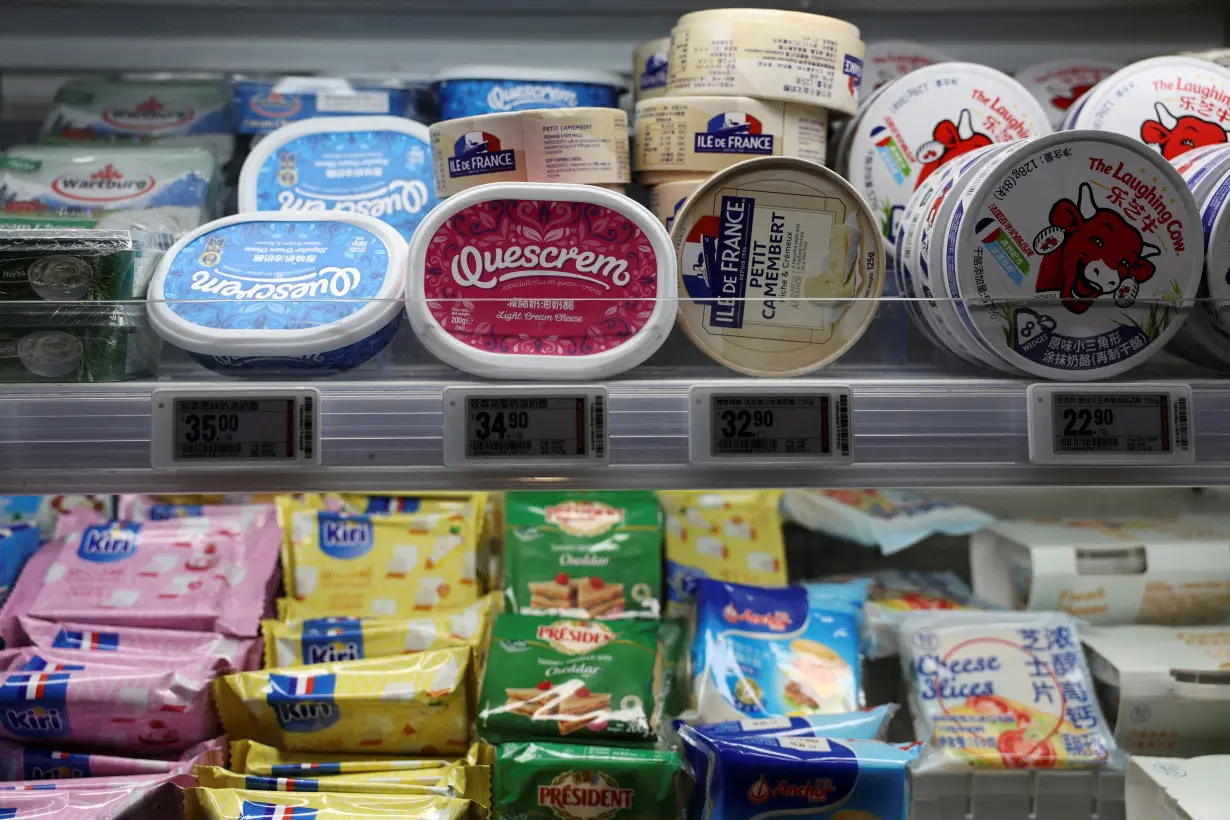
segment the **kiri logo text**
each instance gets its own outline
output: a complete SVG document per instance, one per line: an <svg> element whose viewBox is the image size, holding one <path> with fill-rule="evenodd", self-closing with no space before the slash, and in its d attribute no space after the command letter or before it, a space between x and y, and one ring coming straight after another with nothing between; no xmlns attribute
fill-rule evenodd
<svg viewBox="0 0 1230 820"><path fill-rule="evenodd" d="M452 258L451 269L453 279L462 287L476 287L489 290L506 281L533 276L558 276L563 278L584 280L609 291L612 284L621 287L628 285L631 279L627 261L577 248L544 247L530 245L498 248L493 251L480 251L472 246L465 246Z"/></svg>
<svg viewBox="0 0 1230 820"><path fill-rule="evenodd" d="M314 664L358 660L363 658L359 642L350 640L340 640L309 644L305 646L304 660L305 664Z"/></svg>
<svg viewBox="0 0 1230 820"><path fill-rule="evenodd" d="M710 119L705 132L694 134L694 150L698 153L716 153L772 155L774 151L774 137L770 134L764 134L761 120L744 112L725 112Z"/></svg>
<svg viewBox="0 0 1230 820"><path fill-rule="evenodd" d="M192 274L191 290L238 300L293 300L316 299L328 296L345 297L360 286L362 279L360 271L353 267L327 266L304 274L287 277L274 282L254 281L250 278L218 271L198 270Z"/></svg>
<svg viewBox="0 0 1230 820"><path fill-rule="evenodd" d="M352 194L328 194L303 192L297 188L279 192L277 196L279 209L285 211L338 211L359 213L377 218L382 218L399 213L415 214L423 210L431 199L426 185L420 180L394 180L371 191Z"/></svg>
<svg viewBox="0 0 1230 820"><path fill-rule="evenodd" d="M298 676L271 674L267 698L267 703L282 728L294 732L314 732L333 726L340 718L340 710L334 699L336 676L332 674Z"/></svg>
<svg viewBox="0 0 1230 820"><path fill-rule="evenodd" d="M361 557L370 551L374 543L374 528L371 520L364 517L348 518L321 516L319 527L319 541L322 552L334 558L349 559Z"/></svg>
<svg viewBox="0 0 1230 820"><path fill-rule="evenodd" d="M128 130L155 131L190 124L196 115L193 108L175 108L169 107L155 96L151 96L145 100L130 108L105 109L102 113L103 122Z"/></svg>
<svg viewBox="0 0 1230 820"><path fill-rule="evenodd" d="M496 85L488 92L487 99L488 106L494 111L510 111L528 108L571 108L579 105L576 92L570 89L544 85L522 85L500 86Z"/></svg>
<svg viewBox="0 0 1230 820"><path fill-rule="evenodd" d="M109 162L102 168L87 175L73 173L65 174L55 178L51 183L52 190L70 200L92 203L105 203L127 200L150 193L157 185L156 179L151 175L126 175Z"/></svg>
<svg viewBox="0 0 1230 820"><path fill-rule="evenodd" d="M486 174L516 171L515 151L511 149L504 149L499 138L487 132L475 131L463 134L454 144L454 155L447 160L449 176L453 178Z"/></svg>
<svg viewBox="0 0 1230 820"><path fill-rule="evenodd" d="M138 528L134 525L127 526L98 526L87 528L83 534L76 553L81 559L96 563L107 563L121 561L135 554L138 546Z"/></svg>
<svg viewBox="0 0 1230 820"><path fill-rule="evenodd" d="M65 724L63 713L56 707L31 706L24 708L7 708L4 713L6 726L15 734L30 735L56 735L65 732Z"/></svg>
<svg viewBox="0 0 1230 820"><path fill-rule="evenodd" d="M765 628L775 632L785 632L791 625L793 620L788 612L780 611L769 613L760 613L747 608L739 610L732 604L728 603L723 610L723 617L729 624L746 624Z"/></svg>

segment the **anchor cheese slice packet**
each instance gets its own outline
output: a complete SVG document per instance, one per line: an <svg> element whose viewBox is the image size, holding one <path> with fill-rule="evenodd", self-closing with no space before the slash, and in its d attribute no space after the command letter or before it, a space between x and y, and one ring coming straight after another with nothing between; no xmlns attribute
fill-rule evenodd
<svg viewBox="0 0 1230 820"><path fill-rule="evenodd" d="M404 820L408 818L428 818L432 820L479 820L486 812L473 801L447 797L416 795L373 795L326 793L298 793L212 788L191 788L185 791L185 820L257 820L261 818L310 818L314 820Z"/></svg>
<svg viewBox="0 0 1230 820"><path fill-rule="evenodd" d="M455 647L412 655L261 670L219 677L213 682L215 701L227 733L236 740L249 739L290 751L317 751L438 756L461 756L469 749L476 694L474 653L471 647Z"/></svg>

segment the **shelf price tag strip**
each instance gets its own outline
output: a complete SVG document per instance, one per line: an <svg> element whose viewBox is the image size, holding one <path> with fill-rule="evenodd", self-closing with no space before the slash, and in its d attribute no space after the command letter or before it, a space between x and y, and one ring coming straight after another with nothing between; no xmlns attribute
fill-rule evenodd
<svg viewBox="0 0 1230 820"><path fill-rule="evenodd" d="M1191 390L1189 385L1170 383L1138 383L1121 385L1093 384L1034 384L1027 389L1030 461L1043 464L1093 464L1152 465L1190 463L1194 461Z"/></svg>
<svg viewBox="0 0 1230 820"><path fill-rule="evenodd" d="M608 395L606 387L545 387L540 385L510 386L496 387L469 387L449 388L444 391L444 459L446 466L482 466L494 468L536 466L592 467L609 464L609 446L607 429Z"/></svg>
<svg viewBox="0 0 1230 820"><path fill-rule="evenodd" d="M689 458L694 465L835 465L852 463L851 389L844 386L800 386L796 384L719 384L692 387L689 392Z"/></svg>
<svg viewBox="0 0 1230 820"><path fill-rule="evenodd" d="M151 463L155 469L290 469L320 465L320 394L315 388L230 388L198 387L158 389L152 394Z"/></svg>

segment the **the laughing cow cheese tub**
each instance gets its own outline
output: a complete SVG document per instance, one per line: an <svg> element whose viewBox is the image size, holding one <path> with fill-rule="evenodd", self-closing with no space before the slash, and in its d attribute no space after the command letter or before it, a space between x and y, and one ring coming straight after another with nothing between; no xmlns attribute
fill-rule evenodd
<svg viewBox="0 0 1230 820"><path fill-rule="evenodd" d="M604 378L634 367L656 351L669 333L676 314L675 255L665 229L653 214L627 197L597 187L580 185L495 183L463 192L442 203L425 219L411 244L406 306L414 330L428 350L447 363L472 374L495 378L541 379Z"/></svg>
<svg viewBox="0 0 1230 820"><path fill-rule="evenodd" d="M1230 125L1230 70L1204 60L1189 57L1167 56L1132 63L1098 84L1080 104L1080 111L1071 121L1071 128L1105 130L1133 138L1150 145L1166 159L1173 159L1195 148L1227 142Z"/></svg>
<svg viewBox="0 0 1230 820"><path fill-rule="evenodd" d="M262 376L279 371L327 374L353 368L378 354L394 336L402 315L407 245L395 229L379 220L358 214L331 212L306 216L274 212L235 215L211 222L182 237L163 257L149 287L148 308L151 325L164 340L187 351L200 364L225 374Z"/></svg>
<svg viewBox="0 0 1230 820"><path fill-rule="evenodd" d="M1073 131L1032 139L992 157L960 191L949 223L940 230L943 294L953 300L964 327L1011 365L1032 375L1061 380L1087 380L1117 376L1144 361L1164 347L1190 312L1202 274L1203 240L1198 207L1177 171L1158 154L1137 141L1102 131Z"/></svg>
<svg viewBox="0 0 1230 820"><path fill-rule="evenodd" d="M1059 129L1066 114L1080 98L1102 80L1122 68L1122 64L1099 60L1069 58L1045 62L1023 69L1016 74L1016 78L1035 96L1048 112L1053 126Z"/></svg>
<svg viewBox="0 0 1230 820"><path fill-rule="evenodd" d="M570 108L494 114L442 121L431 126L430 135L437 195L446 197L478 185L497 182L549 182L621 186L630 180L627 114L621 110L605 108Z"/></svg>
<svg viewBox="0 0 1230 820"><path fill-rule="evenodd" d="M919 69L883 87L878 96L861 112L852 138L848 164L848 179L872 206L887 240L893 240L904 208L916 188L934 172L957 157L982 146L1051 133L1048 115L1029 91L1010 77L992 68L968 63L945 63Z"/></svg>

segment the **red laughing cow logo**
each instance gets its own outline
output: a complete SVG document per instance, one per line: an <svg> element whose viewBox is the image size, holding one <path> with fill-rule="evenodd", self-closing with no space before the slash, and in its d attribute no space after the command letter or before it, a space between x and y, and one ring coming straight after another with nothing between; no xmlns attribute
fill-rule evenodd
<svg viewBox="0 0 1230 820"><path fill-rule="evenodd" d="M1052 95L1049 103L1055 108L1062 111L1066 111L1082 96L1093 87L1094 83L1082 83L1071 86L1063 86L1056 88L1048 88Z"/></svg>
<svg viewBox="0 0 1230 820"><path fill-rule="evenodd" d="M923 165L915 185L915 189L935 171L954 158L979 148L991 145L993 141L990 137L974 131L970 109L963 109L956 124L949 120L942 120L933 130L933 140L920 146L917 151L917 158Z"/></svg>
<svg viewBox="0 0 1230 820"><path fill-rule="evenodd" d="M1141 282L1147 281L1156 271L1149 259L1160 254L1160 248L1143 240L1141 234L1116 210L1097 207L1090 184L1081 183L1077 204L1063 197L1052 206L1049 216L1050 226L1042 230L1034 239L1034 250L1043 255L1035 290L1040 294L1059 294L1065 307L1074 313L1083 314L1099 297L1113 295L1115 303L1123 308L1134 303Z"/></svg>
<svg viewBox="0 0 1230 820"><path fill-rule="evenodd" d="M1141 128L1141 138L1145 143L1157 146L1164 158L1171 160L1195 148L1228 142L1228 136L1226 130L1216 123L1204 120L1192 115L1175 116L1160 102L1156 102L1155 109L1158 119L1144 121Z"/></svg>

